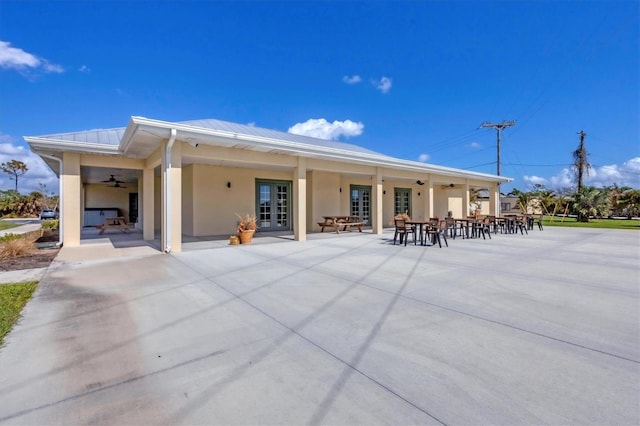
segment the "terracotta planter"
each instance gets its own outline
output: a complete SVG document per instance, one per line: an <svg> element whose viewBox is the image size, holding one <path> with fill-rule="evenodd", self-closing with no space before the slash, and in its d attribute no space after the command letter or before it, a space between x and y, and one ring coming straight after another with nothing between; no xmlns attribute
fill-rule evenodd
<svg viewBox="0 0 640 426"><path fill-rule="evenodd" d="M252 239L255 232L255 230L245 230L240 232L239 232L238 236L241 244L246 244L250 243Z"/></svg>

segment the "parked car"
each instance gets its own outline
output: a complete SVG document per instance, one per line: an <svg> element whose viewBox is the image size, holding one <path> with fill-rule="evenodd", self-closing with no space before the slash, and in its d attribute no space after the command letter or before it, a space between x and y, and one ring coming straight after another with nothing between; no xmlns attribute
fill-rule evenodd
<svg viewBox="0 0 640 426"><path fill-rule="evenodd" d="M57 219L58 217L56 210L52 209L44 209L40 214L40 218L41 220L52 219Z"/></svg>

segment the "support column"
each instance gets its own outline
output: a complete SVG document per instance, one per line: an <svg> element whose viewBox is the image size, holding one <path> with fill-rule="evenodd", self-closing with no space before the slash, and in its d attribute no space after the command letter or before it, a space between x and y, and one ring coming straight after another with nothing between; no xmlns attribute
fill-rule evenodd
<svg viewBox="0 0 640 426"><path fill-rule="evenodd" d="M155 188L154 167L148 167L143 170L142 183L142 201L140 204L142 211L139 215L142 219L143 235L143 239L147 241L154 240L155 234L154 236L155 225L154 221L155 213L155 207L154 203L155 193Z"/></svg>
<svg viewBox="0 0 640 426"><path fill-rule="evenodd" d="M65 247L75 247L80 245L81 233L81 217L82 213L80 163L80 157L78 153L65 152L63 154L62 169L60 177L63 189L64 201L61 214L64 225L63 234L63 239Z"/></svg>
<svg viewBox="0 0 640 426"><path fill-rule="evenodd" d="M425 196L427 207L425 211L425 215L426 215L425 219L428 219L434 217L434 200L433 202L434 196L433 182L429 177L428 184L428 185Z"/></svg>
<svg viewBox="0 0 640 426"><path fill-rule="evenodd" d="M372 224L372 230L374 234L382 234L383 230L383 192L382 169L378 167L377 168L372 190L372 199L373 211L371 212Z"/></svg>
<svg viewBox="0 0 640 426"><path fill-rule="evenodd" d="M294 221L294 239L297 241L306 241L307 225L307 214L306 209L307 195L306 172L306 158L298 157L297 167L294 168L293 187L293 197L294 209L293 213Z"/></svg>
<svg viewBox="0 0 640 426"><path fill-rule="evenodd" d="M164 252L168 247L170 252L182 252L182 193L181 195L182 183L181 163L182 161L182 144L176 142L171 149L170 158L162 154L161 174L162 172L162 204L163 208L161 214L161 246ZM167 140L162 145L163 153L166 152ZM167 236L167 229L169 233Z"/></svg>
<svg viewBox="0 0 640 426"><path fill-rule="evenodd" d="M499 190L500 186L496 183L493 183L489 189L489 215L496 216L500 216L500 197Z"/></svg>
<svg viewBox="0 0 640 426"><path fill-rule="evenodd" d="M462 199L462 217L465 218L469 215L469 199L470 201L469 187L468 180L465 180L465 184L464 182L462 189L463 190Z"/></svg>

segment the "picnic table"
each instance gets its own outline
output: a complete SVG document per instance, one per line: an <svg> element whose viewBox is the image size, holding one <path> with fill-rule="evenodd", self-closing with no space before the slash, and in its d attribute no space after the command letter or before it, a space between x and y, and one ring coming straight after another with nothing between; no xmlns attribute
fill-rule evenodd
<svg viewBox="0 0 640 426"><path fill-rule="evenodd" d="M99 234L102 235L106 230L111 229L119 229L125 233L129 231L129 226L124 217L106 217L103 225L97 225L97 227L100 231Z"/></svg>
<svg viewBox="0 0 640 426"><path fill-rule="evenodd" d="M360 233L362 230L362 226L364 226L364 222L360 221L358 216L323 216L323 221L317 223L321 228L321 232L324 232L325 227L333 228L336 233L340 233L340 230L345 231L352 227L356 227Z"/></svg>

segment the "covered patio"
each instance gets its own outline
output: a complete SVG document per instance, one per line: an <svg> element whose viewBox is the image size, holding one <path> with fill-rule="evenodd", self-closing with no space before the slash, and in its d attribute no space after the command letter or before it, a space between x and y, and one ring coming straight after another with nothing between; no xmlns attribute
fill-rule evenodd
<svg viewBox="0 0 640 426"><path fill-rule="evenodd" d="M159 235L162 252L181 252L185 237L228 236L236 231L236 213L256 212L261 233L291 232L297 241L304 241L309 233L321 231L317 221L327 215L355 215L373 234L381 234L396 213L408 211L415 218L444 217L450 212L458 218L469 214L470 191L481 188L489 193L488 215L499 212L499 183L508 182L508 178L393 158L347 143L322 140L218 120L200 120L185 122L168 122L133 116L127 127L24 138L33 151L40 155L61 178L61 218L64 245L79 246L84 228L92 225L89 213L98 209L107 218L105 211L116 210L120 216L141 231L143 240L152 241Z"/></svg>

